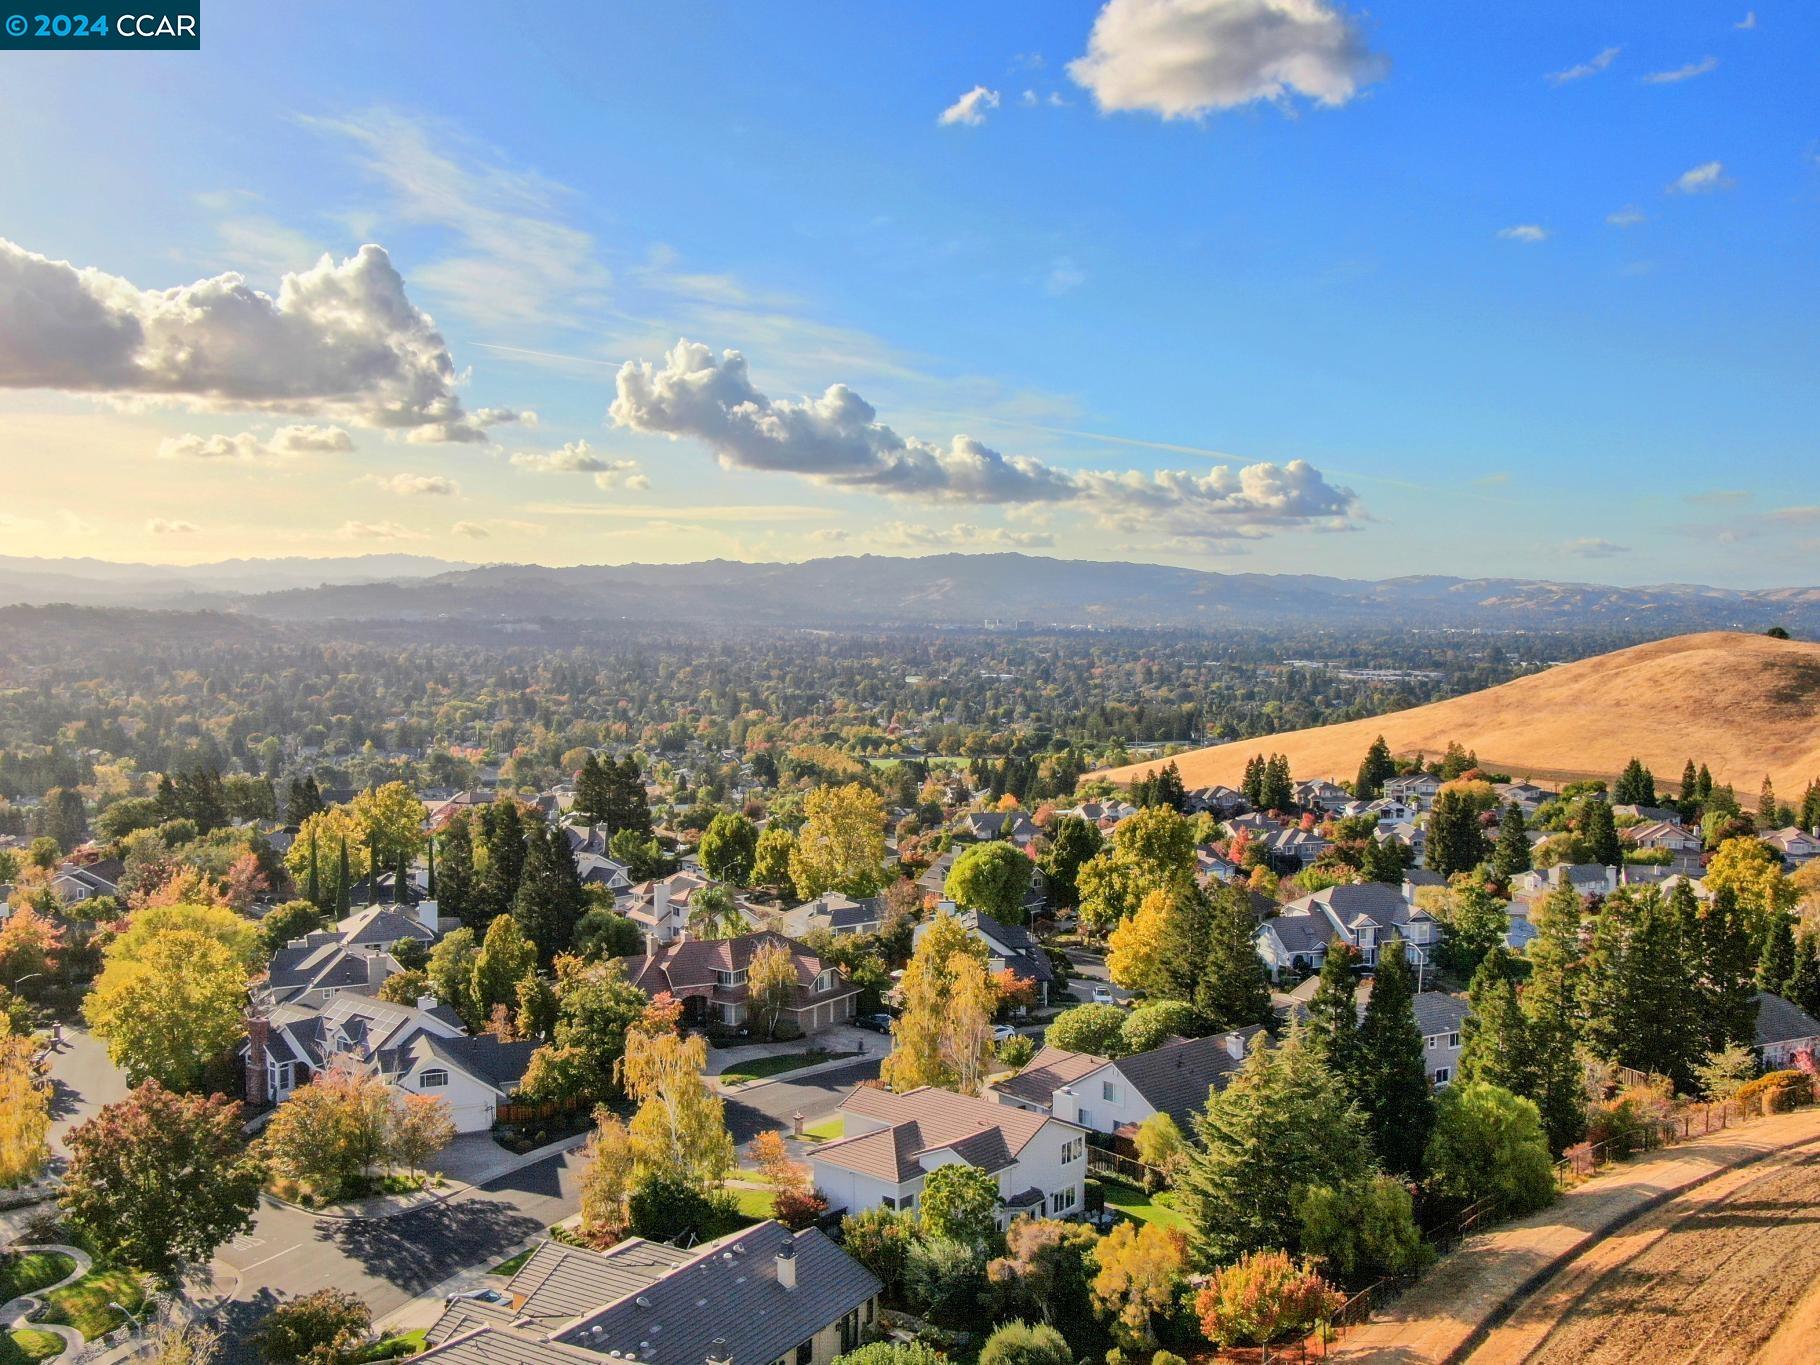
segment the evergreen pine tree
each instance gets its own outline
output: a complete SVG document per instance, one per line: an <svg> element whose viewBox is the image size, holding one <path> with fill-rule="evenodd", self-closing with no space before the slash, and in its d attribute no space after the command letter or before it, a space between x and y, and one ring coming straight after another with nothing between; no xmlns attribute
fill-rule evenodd
<svg viewBox="0 0 1820 1365"><path fill-rule="evenodd" d="M1444 876L1471 871L1485 858L1485 842L1477 808L1463 793L1453 790L1442 790L1431 808L1425 859L1426 866Z"/></svg>
<svg viewBox="0 0 1820 1365"><path fill-rule="evenodd" d="M1587 1044L1595 1055L1647 1073L1669 1076L1683 1093L1697 1084L1694 1069L1705 1050L1699 1000L1691 970L1684 924L1678 909L1665 904L1658 888L1649 887L1636 891L1626 888L1607 898L1599 915L1581 986Z"/></svg>
<svg viewBox="0 0 1820 1365"><path fill-rule="evenodd" d="M1506 806L1500 821L1500 828L1492 859L1493 867L1499 878L1508 882L1512 877L1531 868L1531 855L1525 820L1521 810L1514 802Z"/></svg>
<svg viewBox="0 0 1820 1365"><path fill-rule="evenodd" d="M1722 888L1703 902L1696 899L1685 881L1677 886L1670 900L1677 914L1694 926L1693 939L1700 1015L1706 1030L1706 1051L1719 1051L1732 1044L1753 1045L1755 1034L1755 974L1758 957L1746 917L1730 888Z"/></svg>
<svg viewBox="0 0 1820 1365"><path fill-rule="evenodd" d="M1211 935L1214 910L1208 892L1190 880L1173 891L1157 946L1157 980L1150 993L1160 997L1194 1003L1211 959Z"/></svg>
<svg viewBox="0 0 1820 1365"><path fill-rule="evenodd" d="M1700 801L1704 802L1710 798L1713 787L1713 780L1706 764L1702 763L1699 768L1697 778L1697 790Z"/></svg>
<svg viewBox="0 0 1820 1365"><path fill-rule="evenodd" d="M408 855L401 850L397 857L394 874L393 903L400 906L408 904L408 894L409 878Z"/></svg>
<svg viewBox="0 0 1820 1365"><path fill-rule="evenodd" d="M1380 841L1374 833L1368 837L1361 859L1361 874L1366 880L1400 886L1405 871L1401 845L1390 839Z"/></svg>
<svg viewBox="0 0 1820 1365"><path fill-rule="evenodd" d="M1699 777L1691 756L1685 763L1680 785L1679 798L1679 806L1684 817L1690 816L1699 802Z"/></svg>
<svg viewBox="0 0 1820 1365"><path fill-rule="evenodd" d="M378 894L381 865L377 835L373 834L368 841L368 872L366 877L367 905L372 906L378 904Z"/></svg>
<svg viewBox="0 0 1820 1365"><path fill-rule="evenodd" d="M1787 989L1787 998L1810 1014L1820 1015L1820 932L1810 929L1800 935L1796 948L1795 964Z"/></svg>
<svg viewBox="0 0 1820 1365"><path fill-rule="evenodd" d="M1395 774L1395 766L1384 737L1380 733L1373 742L1361 763L1355 783L1355 797L1362 801L1374 800L1381 795L1384 781Z"/></svg>
<svg viewBox="0 0 1820 1365"><path fill-rule="evenodd" d="M323 909L318 861L318 842L316 829L312 827L310 832L306 886L306 899L319 910Z"/></svg>
<svg viewBox="0 0 1820 1365"><path fill-rule="evenodd" d="M1791 918L1787 913L1778 910L1772 913L1764 935L1763 947L1758 966L1757 983L1760 990L1787 997L1795 971L1796 947Z"/></svg>
<svg viewBox="0 0 1820 1365"><path fill-rule="evenodd" d="M1287 755L1272 755L1265 767L1262 797L1264 808L1268 810L1288 810L1294 807L1294 786Z"/></svg>
<svg viewBox="0 0 1820 1365"><path fill-rule="evenodd" d="M1246 761L1242 781L1241 790L1247 802L1254 810L1262 808L1263 776L1263 760L1261 756L1254 756Z"/></svg>
<svg viewBox="0 0 1820 1365"><path fill-rule="evenodd" d="M478 934L483 933L488 921L482 912L475 882L472 822L466 814L458 814L449 821L442 835L444 857L439 879L438 909L441 917L454 920Z"/></svg>
<svg viewBox="0 0 1820 1365"><path fill-rule="evenodd" d="M1820 832L1820 778L1810 782L1805 790L1799 817L1800 826L1810 832Z"/></svg>
<svg viewBox="0 0 1820 1365"><path fill-rule="evenodd" d="M340 840L338 877L336 903L336 913L338 919L347 917L351 911L351 880L347 841L345 835Z"/></svg>
<svg viewBox="0 0 1820 1365"><path fill-rule="evenodd" d="M1350 1092L1357 1073L1359 1024L1356 1003L1356 979L1353 968L1358 959L1357 951L1343 940L1335 938L1327 947L1316 991L1309 1001L1307 1029L1310 1041L1320 1048L1331 1069L1345 1081Z"/></svg>
<svg viewBox="0 0 1820 1365"><path fill-rule="evenodd" d="M1759 832L1767 832L1778 827L1778 804L1770 777L1766 773L1760 788L1757 816L1757 828Z"/></svg>
<svg viewBox="0 0 1820 1365"><path fill-rule="evenodd" d="M1531 963L1530 981L1520 994L1533 1077L1532 1098L1538 1106L1552 1148L1557 1152L1580 1140L1585 1128L1582 1068L1576 1051L1579 1038L1578 983L1581 972L1580 926L1585 907L1573 885L1565 883L1544 898L1534 920L1536 935L1526 950Z"/></svg>
<svg viewBox="0 0 1820 1365"><path fill-rule="evenodd" d="M1421 1174L1423 1155L1433 1120L1433 1104L1426 1073L1423 1039L1415 1019L1413 1003L1415 979L1402 939L1393 939L1379 948L1374 984L1358 1031L1357 1093L1375 1152L1386 1171L1415 1178Z"/></svg>
<svg viewBox="0 0 1820 1365"><path fill-rule="evenodd" d="M1622 848L1616 829L1612 806L1601 797L1595 795L1586 798L1582 806L1583 836L1587 842L1590 861L1602 866L1617 866L1622 864Z"/></svg>
<svg viewBox="0 0 1820 1365"><path fill-rule="evenodd" d="M575 929L585 905L574 858L565 835L538 820L529 829L522 873L514 896L512 913L525 937L537 945L540 966L548 969L555 955L573 950Z"/></svg>
<svg viewBox="0 0 1820 1365"><path fill-rule="evenodd" d="M1255 943L1256 923L1242 892L1222 885L1209 893L1210 907L1207 923L1207 952L1193 1002L1214 1032L1269 1022L1271 1014L1269 981Z"/></svg>
<svg viewBox="0 0 1820 1365"><path fill-rule="evenodd" d="M1536 1079L1527 1023L1519 1001L1519 970L1511 953L1500 944L1487 954L1472 977L1468 992L1469 1012L1463 1024L1458 1081L1494 1084L1522 1096L1534 1098Z"/></svg>
<svg viewBox="0 0 1820 1365"><path fill-rule="evenodd" d="M476 883L477 910L487 925L500 914L510 913L527 854L524 824L517 801L503 796L482 812L482 833L486 855L485 866Z"/></svg>
<svg viewBox="0 0 1820 1365"><path fill-rule="evenodd" d="M432 835L425 840L426 856L426 899L435 901L438 893L436 869L436 838Z"/></svg>
<svg viewBox="0 0 1820 1365"><path fill-rule="evenodd" d="M584 760L577 774L574 807L591 824L607 824L613 811L612 785L598 756L591 751Z"/></svg>

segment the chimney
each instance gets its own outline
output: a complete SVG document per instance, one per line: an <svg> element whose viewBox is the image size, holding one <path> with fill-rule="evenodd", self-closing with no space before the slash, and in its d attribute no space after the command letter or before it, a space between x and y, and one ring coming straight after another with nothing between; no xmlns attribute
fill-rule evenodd
<svg viewBox="0 0 1820 1365"><path fill-rule="evenodd" d="M435 1009L438 1005L438 998L433 994L428 994L417 997L415 1006L420 1010L427 1012Z"/></svg>
<svg viewBox="0 0 1820 1365"><path fill-rule="evenodd" d="M417 908L417 916L420 923L433 932L440 932L440 917L437 901L433 899L426 899L419 902Z"/></svg>
<svg viewBox="0 0 1820 1365"><path fill-rule="evenodd" d="M1245 1057L1245 1041L1243 1035L1237 1032L1228 1032L1225 1036L1225 1045L1229 1056L1236 1060L1243 1061Z"/></svg>
<svg viewBox="0 0 1820 1365"><path fill-rule="evenodd" d="M794 1290L796 1286L796 1253L793 1242L779 1250L776 1257L776 1275L778 1284L786 1290Z"/></svg>
<svg viewBox="0 0 1820 1365"><path fill-rule="evenodd" d="M644 949L646 957L656 957L658 945L655 932L647 931L644 935Z"/></svg>
<svg viewBox="0 0 1820 1365"><path fill-rule="evenodd" d="M245 1100L250 1106L263 1107L269 1100L268 1085L267 1059L270 1024L264 1016L254 1012L247 1015L248 1050L244 1081Z"/></svg>
<svg viewBox="0 0 1820 1365"><path fill-rule="evenodd" d="M1406 877L1402 882L1402 896L1406 904L1412 908L1416 906L1416 889L1414 883Z"/></svg>
<svg viewBox="0 0 1820 1365"><path fill-rule="evenodd" d="M369 954L366 959L368 985L377 991L391 973L387 967L387 956L382 952L375 951Z"/></svg>

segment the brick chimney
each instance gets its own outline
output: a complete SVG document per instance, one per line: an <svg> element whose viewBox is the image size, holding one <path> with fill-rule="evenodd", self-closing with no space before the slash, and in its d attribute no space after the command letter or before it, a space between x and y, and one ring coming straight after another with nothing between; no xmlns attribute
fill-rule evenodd
<svg viewBox="0 0 1820 1365"><path fill-rule="evenodd" d="M269 1102L267 1062L270 1022L258 1012L249 1012L246 1021L248 1048L244 1084L246 1102L253 1107L262 1107Z"/></svg>

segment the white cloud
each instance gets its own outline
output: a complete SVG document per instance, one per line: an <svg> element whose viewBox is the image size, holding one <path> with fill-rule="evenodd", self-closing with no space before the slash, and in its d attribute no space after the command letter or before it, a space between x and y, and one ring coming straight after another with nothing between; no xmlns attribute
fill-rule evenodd
<svg viewBox="0 0 1820 1365"><path fill-rule="evenodd" d="M184 520L172 520L154 516L145 523L147 532L158 535L183 534L196 534L201 528L194 523Z"/></svg>
<svg viewBox="0 0 1820 1365"><path fill-rule="evenodd" d="M542 473L590 473L620 469L636 468L636 461L611 459L595 451L586 440L575 440L549 452L524 451L513 454L510 462L515 466Z"/></svg>
<svg viewBox="0 0 1820 1365"><path fill-rule="evenodd" d="M414 531L394 521L372 522L348 519L341 527L339 533L343 538L391 540L400 539L426 539L422 533Z"/></svg>
<svg viewBox="0 0 1820 1365"><path fill-rule="evenodd" d="M1000 106L1000 94L981 85L976 85L943 110L938 118L938 124L945 126L960 125L975 127L982 125L986 120L986 112Z"/></svg>
<svg viewBox="0 0 1820 1365"><path fill-rule="evenodd" d="M1743 19L1734 24L1733 27L1738 30L1751 30L1757 27L1757 17L1754 10L1747 12Z"/></svg>
<svg viewBox="0 0 1820 1365"><path fill-rule="evenodd" d="M1544 79L1550 83L1558 86L1590 77L1606 70L1620 54L1621 48L1616 45L1604 49L1589 60L1568 68L1545 75Z"/></svg>
<svg viewBox="0 0 1820 1365"><path fill-rule="evenodd" d="M1696 166L1683 173L1668 188L1669 193L1692 194L1711 192L1731 185L1732 181L1725 176L1723 162L1713 160Z"/></svg>
<svg viewBox="0 0 1820 1365"><path fill-rule="evenodd" d="M459 494L459 485L453 480L443 475L423 475L407 473L400 473L387 477L376 477L373 481L383 490L405 496L451 496Z"/></svg>
<svg viewBox="0 0 1820 1365"><path fill-rule="evenodd" d="M1382 78L1388 70L1388 59L1370 51L1354 18L1329 0L1109 0L1096 18L1085 55L1068 64L1069 75L1091 93L1100 111L1141 110L1172 118L1195 118L1261 100L1284 101L1297 93L1327 107L1345 104L1364 86Z"/></svg>
<svg viewBox="0 0 1820 1365"><path fill-rule="evenodd" d="M1353 492L1332 485L1308 462L1215 467L1205 474L1176 471L1079 472L1063 470L1034 457L1002 454L963 434L941 445L901 435L878 420L874 408L844 384L831 384L819 398L774 401L751 385L744 356L731 349L716 357L707 346L680 340L660 364L628 361L620 370L610 416L622 428L706 442L726 468L797 474L827 486L944 503L971 504L1079 504L1108 524L1148 523L1167 526L1170 533L1200 537L1253 537L1273 528L1346 522L1357 508Z"/></svg>
<svg viewBox="0 0 1820 1365"><path fill-rule="evenodd" d="M1051 294L1059 295L1074 290L1086 281L1087 273L1069 256L1060 256L1054 260L1045 278L1045 289Z"/></svg>
<svg viewBox="0 0 1820 1365"><path fill-rule="evenodd" d="M1538 224L1519 224L1500 229L1497 234L1500 239L1516 241L1527 244L1534 244L1547 240L1550 235L1549 230Z"/></svg>
<svg viewBox="0 0 1820 1365"><path fill-rule="evenodd" d="M1026 107L1034 107L1040 103L1040 98L1035 90L1025 89L1020 96L1020 103Z"/></svg>
<svg viewBox="0 0 1820 1365"><path fill-rule="evenodd" d="M847 541L851 536L847 529L836 527L818 528L809 533L809 539L823 543L839 543Z"/></svg>
<svg viewBox="0 0 1820 1365"><path fill-rule="evenodd" d="M1618 544L1606 539L1594 537L1584 537L1567 542L1562 548L1566 554L1582 558L1608 558L1630 553L1631 547Z"/></svg>
<svg viewBox="0 0 1820 1365"><path fill-rule="evenodd" d="M326 256L308 271L284 276L276 297L252 289L239 274L226 274L172 289L145 290L120 277L46 258L0 238L0 388L45 388L125 399L164 399L207 410L264 410L329 416L375 428L430 431L437 440L484 440L478 421L463 412L453 361L431 318L412 304L384 249L370 244L338 264Z"/></svg>
<svg viewBox="0 0 1820 1365"><path fill-rule="evenodd" d="M230 460L245 462L280 459L303 454L346 453L353 449L352 438L340 427L300 424L280 427L267 439L253 432L244 432L229 436L219 435L206 437L190 433L163 440L159 448L159 457L171 459Z"/></svg>
<svg viewBox="0 0 1820 1365"><path fill-rule="evenodd" d="M1055 545L1055 538L1051 533L1036 531L1015 531L1000 527L984 527L963 523L942 527L933 527L899 521L886 524L868 537L876 544L897 547L961 547L998 546L1016 548L1041 548Z"/></svg>
<svg viewBox="0 0 1820 1365"><path fill-rule="evenodd" d="M1607 224L1615 227L1626 228L1642 223L1646 219L1646 215L1634 205L1628 205L1607 215L1606 220Z"/></svg>
<svg viewBox="0 0 1820 1365"><path fill-rule="evenodd" d="M1689 63L1678 68L1646 74L1643 78L1644 83L1657 85L1678 83L1699 77L1716 69L1719 64L1717 57L1709 55L1696 62Z"/></svg>
<svg viewBox="0 0 1820 1365"><path fill-rule="evenodd" d="M466 538L481 539L490 537L491 532L485 525L479 522L465 520L454 523L451 528L452 533Z"/></svg>

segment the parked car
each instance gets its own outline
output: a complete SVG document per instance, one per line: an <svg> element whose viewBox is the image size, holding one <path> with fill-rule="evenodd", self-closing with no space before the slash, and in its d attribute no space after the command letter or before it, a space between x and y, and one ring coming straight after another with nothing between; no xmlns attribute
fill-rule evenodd
<svg viewBox="0 0 1820 1365"><path fill-rule="evenodd" d="M453 1292L447 1295L445 1301L449 1303L460 1301L472 1301L493 1304L501 1304L507 1302L506 1297L501 1291L489 1288L483 1288L474 1290Z"/></svg>
<svg viewBox="0 0 1820 1365"><path fill-rule="evenodd" d="M1096 1004L1114 1004L1115 1000L1108 986L1101 984L1096 984L1092 991L1092 1001Z"/></svg>
<svg viewBox="0 0 1820 1365"><path fill-rule="evenodd" d="M1017 1031L1014 1027L1004 1024L994 1026L994 1043L1002 1043L1008 1039L1017 1036Z"/></svg>
<svg viewBox="0 0 1820 1365"><path fill-rule="evenodd" d="M890 1033L892 1025L892 1019L890 1015L885 1013L877 1013L857 1016L853 1022L856 1027L886 1034Z"/></svg>

